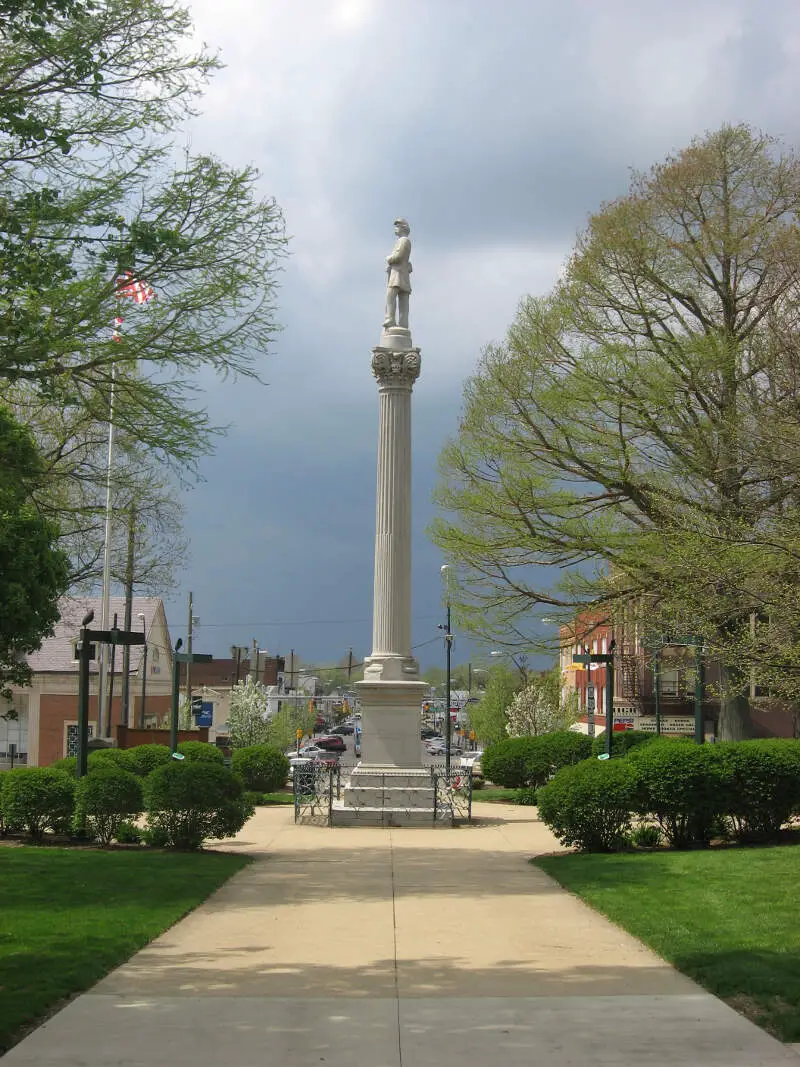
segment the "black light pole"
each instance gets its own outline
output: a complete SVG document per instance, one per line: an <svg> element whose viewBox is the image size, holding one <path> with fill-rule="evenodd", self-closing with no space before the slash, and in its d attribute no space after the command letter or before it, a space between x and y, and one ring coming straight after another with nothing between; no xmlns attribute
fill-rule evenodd
<svg viewBox="0 0 800 1067"><path fill-rule="evenodd" d="M78 777L86 776L88 768L88 729L89 715L88 711L89 697L89 667L95 651L90 640L88 627L94 618L94 611L90 610L81 622L79 658L79 688L78 711L78 751L77 755L78 769Z"/></svg>
<svg viewBox="0 0 800 1067"><path fill-rule="evenodd" d="M449 779L451 764L451 723L450 714L451 692L450 683L451 661L451 650L453 639L451 628L451 611L449 585L448 583L449 569L448 565L442 565L441 574L445 581L446 597L446 620L445 633L446 667L445 714L446 719L445 738L445 753L446 773Z"/></svg>
<svg viewBox="0 0 800 1067"><path fill-rule="evenodd" d="M178 740L178 718L180 687L180 663L212 662L213 658L212 654L181 653L182 639L178 638L175 645L175 650L173 654L172 697L170 732L170 748L173 755L177 752Z"/></svg>
<svg viewBox="0 0 800 1067"><path fill-rule="evenodd" d="M610 756L612 751L613 729L614 672L614 662L613 657L615 646L613 638L609 644L606 665L606 753Z"/></svg>

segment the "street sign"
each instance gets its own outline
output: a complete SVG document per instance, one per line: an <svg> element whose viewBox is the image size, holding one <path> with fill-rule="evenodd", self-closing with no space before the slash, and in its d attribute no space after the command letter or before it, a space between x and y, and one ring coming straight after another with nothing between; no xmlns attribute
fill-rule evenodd
<svg viewBox="0 0 800 1067"><path fill-rule="evenodd" d="M213 723L213 701L202 701L200 713L196 715L196 727L211 727Z"/></svg>

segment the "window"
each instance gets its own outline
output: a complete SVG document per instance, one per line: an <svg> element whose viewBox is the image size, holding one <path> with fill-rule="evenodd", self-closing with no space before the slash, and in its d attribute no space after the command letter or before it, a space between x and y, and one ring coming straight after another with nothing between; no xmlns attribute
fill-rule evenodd
<svg viewBox="0 0 800 1067"><path fill-rule="evenodd" d="M592 652L593 654L597 654L598 650L598 643L597 639L594 639L592 643Z"/></svg>
<svg viewBox="0 0 800 1067"><path fill-rule="evenodd" d="M14 745L15 759L26 762L28 747L28 694L15 694L12 702L8 703L0 700L0 715L5 716L0 719L0 759L5 760L9 758L9 746ZM6 717L13 710L14 717Z"/></svg>
<svg viewBox="0 0 800 1067"><path fill-rule="evenodd" d="M662 696L671 697L679 697L679 671L677 667L672 669L662 669L660 673L660 692Z"/></svg>
<svg viewBox="0 0 800 1067"><path fill-rule="evenodd" d="M65 756L77 756L79 741L78 724L67 724L66 728L65 751ZM94 735L94 724L89 723L88 733L90 737Z"/></svg>
<svg viewBox="0 0 800 1067"><path fill-rule="evenodd" d="M607 638L603 636L602 641L602 652L603 654L607 654Z"/></svg>

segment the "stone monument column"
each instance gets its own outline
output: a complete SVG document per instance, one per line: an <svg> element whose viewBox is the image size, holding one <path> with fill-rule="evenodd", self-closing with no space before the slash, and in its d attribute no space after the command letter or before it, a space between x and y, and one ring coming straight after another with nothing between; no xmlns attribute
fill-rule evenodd
<svg viewBox="0 0 800 1067"><path fill-rule="evenodd" d="M420 707L428 686L419 680L418 665L411 652L411 401L413 385L421 372L420 350L413 346L408 320L411 269L409 227L404 219L395 220L396 243L387 260L387 291L386 314L380 339L372 354L372 370L378 384L379 410L373 624L373 651L365 662L364 680L357 687L362 708L362 769L406 769L411 772L405 789L414 784L421 765Z"/></svg>

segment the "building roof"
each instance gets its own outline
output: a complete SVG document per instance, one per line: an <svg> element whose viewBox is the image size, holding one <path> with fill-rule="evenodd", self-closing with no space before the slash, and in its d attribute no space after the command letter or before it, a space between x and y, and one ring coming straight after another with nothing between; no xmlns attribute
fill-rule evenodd
<svg viewBox="0 0 800 1067"><path fill-rule="evenodd" d="M55 624L53 636L45 638L39 651L25 657L34 673L77 673L79 664L74 655L74 643L78 638L81 622L89 610L94 610L95 616L89 628L96 629L101 628L102 612L102 597L64 597L59 602L60 620ZM143 623L137 616L144 613L144 632L149 635L159 609L163 610L161 597L134 597L132 603L132 630L140 629ZM109 627L112 623L116 613L119 627L123 626L125 603L124 597L110 596ZM130 669L133 673L138 669L143 653L143 646L130 646ZM117 648L116 653L115 671L122 670L122 648ZM93 661L89 668L95 674L99 668L98 661Z"/></svg>

